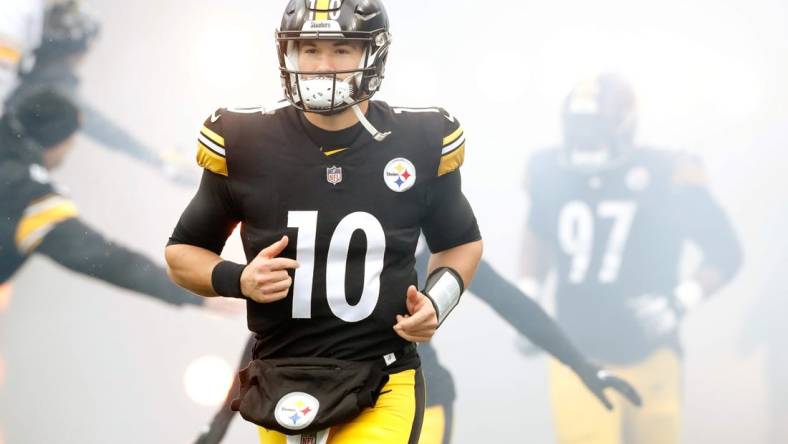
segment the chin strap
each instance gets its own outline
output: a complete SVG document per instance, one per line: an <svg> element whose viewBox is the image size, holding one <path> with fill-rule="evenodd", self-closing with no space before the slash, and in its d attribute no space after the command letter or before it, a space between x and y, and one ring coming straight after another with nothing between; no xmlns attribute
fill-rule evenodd
<svg viewBox="0 0 788 444"><path fill-rule="evenodd" d="M357 103L351 107L355 115L362 125L373 137L378 142L382 141L391 134L391 131L387 131L382 133L376 129L366 117L361 110Z"/></svg>
<svg viewBox="0 0 788 444"><path fill-rule="evenodd" d="M375 128L362 112L358 104L356 104L351 106L351 108L357 118L364 127L373 137L376 141L380 142L390 135L391 131L384 132L382 133ZM358 82L360 79L361 72L352 75L343 81L348 82L354 79ZM346 99L348 103L352 103L353 99L350 96Z"/></svg>

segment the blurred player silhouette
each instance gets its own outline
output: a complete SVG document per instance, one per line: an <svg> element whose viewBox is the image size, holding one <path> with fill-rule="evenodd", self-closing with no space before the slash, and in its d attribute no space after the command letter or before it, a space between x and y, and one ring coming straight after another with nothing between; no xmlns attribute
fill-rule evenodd
<svg viewBox="0 0 788 444"><path fill-rule="evenodd" d="M601 409L563 366L551 364L550 391L559 443L610 444L678 443L681 412L681 348L679 342L679 324L693 309L732 279L742 263L741 249L730 220L708 189L704 168L696 158L685 153L636 145L634 139L637 119L635 95L630 85L617 75L605 74L576 85L564 101L562 115L564 141L560 147L535 152L525 174L530 207L523 251L525 283L536 294L552 268L557 276L555 305L557 320L583 353L633 383L643 398L643 408L635 410L615 399L614 404L621 407L611 412ZM695 244L703 254L700 266L686 279L679 278L679 264L686 241Z"/></svg>
<svg viewBox="0 0 788 444"><path fill-rule="evenodd" d="M192 163L184 161L173 149L155 149L147 145L134 134L105 115L80 95L81 82L79 69L99 34L100 24L97 18L82 2L75 0L61 0L50 3L43 13L43 25L28 30L29 37L25 47L30 48L26 63L19 63L19 76L5 96L5 107L13 107L30 94L42 89L53 89L69 98L78 105L83 119L82 133L106 148L120 151L135 159L160 170L170 179L185 185L195 185L198 180L197 172L191 168ZM39 36L34 38L37 29ZM16 15L21 16L21 9Z"/></svg>
<svg viewBox="0 0 788 444"><path fill-rule="evenodd" d="M147 258L115 242L108 240L82 220L75 204L49 176L49 172L60 165L72 149L80 123L80 114L75 105L60 94L49 91L40 91L27 97L13 111L7 110L0 120L0 260L0 285L9 292L11 276L34 254L43 254L68 269L111 284L147 295L166 303L178 305L203 305L203 300L172 284L167 277L165 269Z"/></svg>

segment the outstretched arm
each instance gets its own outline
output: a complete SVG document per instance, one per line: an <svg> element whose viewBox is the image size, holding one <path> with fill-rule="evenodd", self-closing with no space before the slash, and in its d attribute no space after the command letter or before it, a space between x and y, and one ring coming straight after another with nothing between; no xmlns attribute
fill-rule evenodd
<svg viewBox="0 0 788 444"><path fill-rule="evenodd" d="M118 125L95 108L91 104L81 101L80 108L83 118L83 133L108 148L120 151L138 160L161 170L169 178L183 185L193 186L198 180L197 176L184 166L179 164L176 159L167 158L173 157L173 153L166 153L149 146L139 139L135 135Z"/></svg>
<svg viewBox="0 0 788 444"><path fill-rule="evenodd" d="M574 370L588 388L609 410L613 407L604 393L605 388L611 388L621 393L635 405L640 405L641 401L639 395L628 383L605 371L591 362L578 350L553 319L530 297L522 292L513 284L496 272L488 262L482 260L477 270L475 278L469 289L488 304L512 326L534 343Z"/></svg>
<svg viewBox="0 0 788 444"><path fill-rule="evenodd" d="M181 289L170 282L163 267L144 256L106 238L77 218L71 218L56 225L43 239L36 251L49 257L69 269L120 287L136 291L167 303L178 305L187 304L202 305L202 299Z"/></svg>

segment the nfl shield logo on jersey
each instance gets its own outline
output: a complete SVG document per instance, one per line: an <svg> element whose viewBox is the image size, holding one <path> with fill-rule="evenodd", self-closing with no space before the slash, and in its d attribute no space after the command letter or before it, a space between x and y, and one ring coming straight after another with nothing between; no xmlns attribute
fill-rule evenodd
<svg viewBox="0 0 788 444"><path fill-rule="evenodd" d="M326 176L327 182L333 185L339 184L342 180L342 167L333 166L326 169Z"/></svg>

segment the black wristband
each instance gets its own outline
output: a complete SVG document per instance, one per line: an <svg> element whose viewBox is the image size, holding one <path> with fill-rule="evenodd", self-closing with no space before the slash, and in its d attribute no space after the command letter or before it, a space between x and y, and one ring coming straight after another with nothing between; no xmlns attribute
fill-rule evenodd
<svg viewBox="0 0 788 444"><path fill-rule="evenodd" d="M241 285L240 281L242 273L246 266L229 261L222 261L215 266L212 272L211 279L211 283L215 292L220 296L246 299L241 290Z"/></svg>

